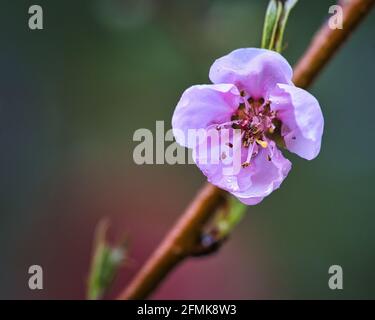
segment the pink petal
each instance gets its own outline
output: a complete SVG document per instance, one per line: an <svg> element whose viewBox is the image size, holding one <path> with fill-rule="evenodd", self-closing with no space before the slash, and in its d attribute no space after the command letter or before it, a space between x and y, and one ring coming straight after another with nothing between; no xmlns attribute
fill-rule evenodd
<svg viewBox="0 0 375 320"><path fill-rule="evenodd" d="M308 160L315 158L319 154L320 150L324 124L322 112L318 102L311 94L304 90L290 85L279 84L270 97L272 109L277 111L277 116L282 122L281 134L284 138L285 143L288 150Z"/></svg>
<svg viewBox="0 0 375 320"><path fill-rule="evenodd" d="M264 198L265 197L257 197L259 198L255 197L246 198L238 197L237 195L238 200L239 200L243 203L247 205L255 205L261 202Z"/></svg>
<svg viewBox="0 0 375 320"><path fill-rule="evenodd" d="M242 202L249 205L257 204L274 190L278 188L287 175L291 167L290 161L284 158L282 154L276 147L274 142L269 141L269 149L258 148L259 152L251 161L251 165L245 168L241 168L236 174L228 174L225 171L229 166L225 164L221 157L223 151L229 152L229 149L225 149L226 146L221 143L208 144L207 154L215 155L210 158L204 157L197 149L193 154L193 159L202 172L207 176L209 182L231 193L235 196ZM248 148L244 148L241 144L241 155L240 164L245 162L247 156ZM272 151L272 156L269 161L269 156Z"/></svg>
<svg viewBox="0 0 375 320"><path fill-rule="evenodd" d="M238 176L240 190L233 193L239 200L246 204L250 205L259 203L263 198L267 196L275 190L279 188L281 184L288 174L291 168L291 163L288 159L284 158L280 150L279 151L274 142L270 141L269 143L269 147L272 151L272 157L269 159L270 150L268 149L259 148L259 154L254 159L250 166L242 170Z"/></svg>
<svg viewBox="0 0 375 320"><path fill-rule="evenodd" d="M239 105L240 101L240 94L237 88L231 84L215 84L213 85L196 85L189 88L183 93L181 98L177 105L172 118L172 125L176 141L180 144L187 147L193 147L193 142L188 141L188 130L206 128L211 125L223 123L229 121L233 113Z"/></svg>
<svg viewBox="0 0 375 320"><path fill-rule="evenodd" d="M233 83L241 90L245 90L250 96L257 99L262 97L268 99L268 92L275 87L277 83L291 84L292 74L292 69L287 60L278 53L266 49L250 48L236 49L227 55L216 60L211 67L209 77L213 83Z"/></svg>

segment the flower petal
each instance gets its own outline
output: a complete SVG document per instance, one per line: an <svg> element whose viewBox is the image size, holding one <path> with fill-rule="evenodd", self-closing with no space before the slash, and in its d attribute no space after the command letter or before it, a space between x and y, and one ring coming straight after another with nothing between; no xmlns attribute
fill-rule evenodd
<svg viewBox="0 0 375 320"><path fill-rule="evenodd" d="M231 84L217 84L215 85L196 85L189 88L183 93L181 98L177 105L172 118L172 125L174 134L177 142L182 145L188 147L193 147L193 141L188 141L188 129L204 129L213 124L218 124L230 121L231 116L240 103L240 94L237 88Z"/></svg>
<svg viewBox="0 0 375 320"><path fill-rule="evenodd" d="M275 190L279 188L281 184L288 174L291 168L291 163L288 159L284 158L280 150L279 151L274 142L270 140L269 144L269 148L260 148L259 152L249 167L243 169L238 176L238 183L241 191L232 192L239 200L246 204L250 205L259 203L263 198L267 196ZM269 157L271 152L272 156Z"/></svg>
<svg viewBox="0 0 375 320"><path fill-rule="evenodd" d="M237 196L238 200L239 200L243 203L247 205L255 205L261 202L264 198L265 197L258 197L258 198L256 197L244 198Z"/></svg>
<svg viewBox="0 0 375 320"><path fill-rule="evenodd" d="M284 139L287 149L305 159L310 160L314 158L319 154L324 125L324 121L321 109L317 100L309 93L303 89L288 85L279 84L270 97L272 109L277 111L277 117L282 121L281 134Z"/></svg>
<svg viewBox="0 0 375 320"><path fill-rule="evenodd" d="M293 72L291 67L285 58L283 58L280 54L270 50L254 48L241 48L233 51L227 55L216 60L211 67L209 77L213 83L233 83L241 90L245 90L248 94L254 98L268 98L267 93L279 83L292 84L291 80Z"/></svg>
<svg viewBox="0 0 375 320"><path fill-rule="evenodd" d="M250 166L243 168L240 165L246 161L248 150L234 140L232 152L238 145L240 149L240 159L234 158L236 153L233 154L233 161L231 164L225 163L222 156L224 151L227 157L231 151L223 141L219 143L216 139L215 143L206 142L206 152L202 153L196 149L193 150L193 159L202 172L207 176L209 182L231 193L235 196L242 202L248 205L254 205L261 201L274 190L278 188L287 175L291 167L291 162L285 158L277 148L273 141L269 141L269 148L258 148L258 154L253 157ZM236 168L236 163L240 167L238 171L234 170L232 174L229 169Z"/></svg>

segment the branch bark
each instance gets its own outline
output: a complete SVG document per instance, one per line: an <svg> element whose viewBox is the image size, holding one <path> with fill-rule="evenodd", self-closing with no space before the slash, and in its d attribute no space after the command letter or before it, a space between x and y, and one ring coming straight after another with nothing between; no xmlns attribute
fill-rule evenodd
<svg viewBox="0 0 375 320"><path fill-rule="evenodd" d="M200 240L201 230L216 209L222 205L227 195L224 191L208 183L199 191L199 192L172 229L133 280L120 296L119 299L141 299L146 298L173 268L182 260L194 252Z"/></svg>
<svg viewBox="0 0 375 320"><path fill-rule="evenodd" d="M126 289L119 295L119 299L143 299L148 297L158 285L177 264L193 253L199 240L203 226L210 218L215 211L225 200L227 196L225 192L207 183L199 192L195 198L169 233L148 260ZM333 56L338 49L371 9L375 2L375 0L351 0L342 4L343 8L343 29L331 30L326 22L317 33L306 51L295 67L293 80L296 86L304 88L308 87L327 63Z"/></svg>
<svg viewBox="0 0 375 320"><path fill-rule="evenodd" d="M293 80L296 86L303 88L310 86L312 82L341 46L357 26L371 10L371 9L375 2L374 0L342 0L338 2L343 8L343 29L330 30L328 23L324 23L321 28L314 37L312 41L302 57L298 62L294 69L294 75Z"/></svg>

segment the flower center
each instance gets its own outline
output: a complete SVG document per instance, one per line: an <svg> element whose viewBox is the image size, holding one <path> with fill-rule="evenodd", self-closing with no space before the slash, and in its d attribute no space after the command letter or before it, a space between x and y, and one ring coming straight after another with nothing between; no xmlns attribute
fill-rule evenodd
<svg viewBox="0 0 375 320"><path fill-rule="evenodd" d="M269 149L268 160L271 160L273 153L268 143L269 138L278 128L278 121L276 117L276 112L270 109L271 102L267 101L263 98L257 99L247 96L245 92L241 92L242 102L236 111L232 116L230 122L218 126L218 131L223 127L230 126L234 129L240 129L241 131L242 143L245 148L248 148L248 155L246 161L242 165L244 168L250 165L251 158L257 155L259 147Z"/></svg>

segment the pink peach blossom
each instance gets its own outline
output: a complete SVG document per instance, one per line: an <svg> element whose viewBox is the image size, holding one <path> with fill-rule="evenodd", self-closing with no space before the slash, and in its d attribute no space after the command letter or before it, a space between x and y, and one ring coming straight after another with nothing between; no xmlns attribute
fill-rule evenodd
<svg viewBox="0 0 375 320"><path fill-rule="evenodd" d="M310 160L316 157L320 151L324 120L318 101L308 92L292 84L292 69L288 62L278 53L266 49L250 48L242 48L216 60L211 67L209 76L213 84L192 86L185 91L177 105L172 120L172 125L177 142L182 145L193 149L194 161L207 177L209 182L231 193L244 203L250 205L257 204L273 191L279 187L291 169L291 162L284 157L277 146L282 146L303 158ZM240 170L232 174L224 173L224 156L234 148L232 143L221 145L220 160L214 163L203 159L197 150L198 146L191 140L181 138L188 135L188 130L201 129L209 130L213 128L217 129L240 130ZM207 143L209 149L217 148L220 142Z"/></svg>

